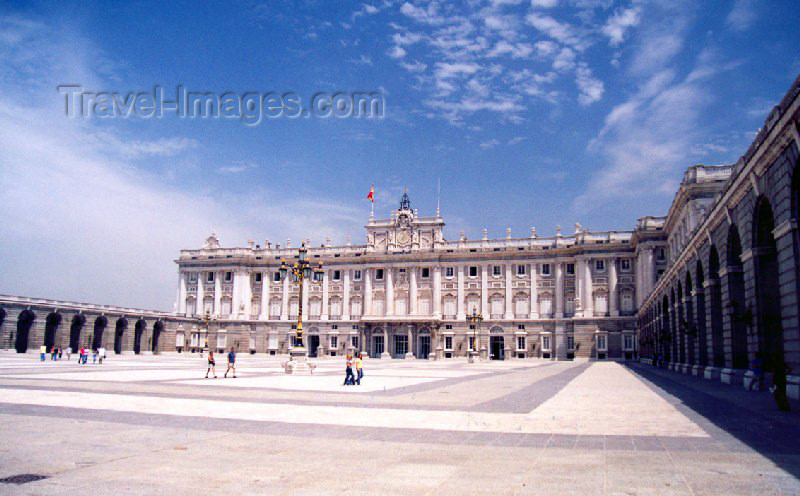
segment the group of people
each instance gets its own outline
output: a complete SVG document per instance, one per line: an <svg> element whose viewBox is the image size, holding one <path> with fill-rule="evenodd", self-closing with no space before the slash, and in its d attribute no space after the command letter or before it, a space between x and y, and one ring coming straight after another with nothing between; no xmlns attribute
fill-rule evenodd
<svg viewBox="0 0 800 496"><path fill-rule="evenodd" d="M348 354L346 356L346 373L343 385L360 385L364 374L363 371L363 353L359 353L354 360L352 355ZM356 373L352 372L355 365Z"/></svg>
<svg viewBox="0 0 800 496"><path fill-rule="evenodd" d="M232 371L233 375L233 378L236 378L236 370L235 365L236 355L235 348L231 347L230 351L227 355L227 369L224 375L224 378L227 378L228 373ZM213 372L213 378L217 378L214 355L213 351L209 350L207 358L208 362L208 366L207 371L205 378L209 378L209 373Z"/></svg>
<svg viewBox="0 0 800 496"><path fill-rule="evenodd" d="M62 360L64 349L52 346L48 354L47 346L43 345L40 348L40 361L44 362L47 354L51 355L50 356L51 361ZM100 363L101 365L106 356L106 349L102 347L92 350L93 363ZM88 361L89 349L85 347L80 347L78 353L78 364L86 364ZM69 361L71 357L72 351L71 347L66 347L67 360Z"/></svg>

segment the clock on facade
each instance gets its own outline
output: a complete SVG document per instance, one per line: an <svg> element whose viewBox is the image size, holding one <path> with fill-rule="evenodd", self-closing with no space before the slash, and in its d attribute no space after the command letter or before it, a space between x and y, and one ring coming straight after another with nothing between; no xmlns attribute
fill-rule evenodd
<svg viewBox="0 0 800 496"><path fill-rule="evenodd" d="M407 245L411 240L409 233L406 231L400 231L397 236L397 240L398 244L403 245Z"/></svg>

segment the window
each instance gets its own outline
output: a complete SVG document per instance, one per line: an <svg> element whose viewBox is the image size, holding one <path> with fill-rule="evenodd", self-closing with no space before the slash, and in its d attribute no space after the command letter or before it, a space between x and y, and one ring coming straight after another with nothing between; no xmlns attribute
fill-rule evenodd
<svg viewBox="0 0 800 496"><path fill-rule="evenodd" d="M604 335L598 335L597 338L597 350L600 351L607 351L607 337Z"/></svg>
<svg viewBox="0 0 800 496"><path fill-rule="evenodd" d="M357 281L361 281L362 277L362 271L360 270L355 270L354 273L354 280Z"/></svg>
<svg viewBox="0 0 800 496"><path fill-rule="evenodd" d="M525 325L521 324L519 325L518 326L518 330L525 330Z"/></svg>
<svg viewBox="0 0 800 496"><path fill-rule="evenodd" d="M358 349L359 347L359 337L357 336L351 336L351 344L353 348Z"/></svg>
<svg viewBox="0 0 800 496"><path fill-rule="evenodd" d="M525 349L525 344L526 338L523 336L518 336L517 339L517 350L520 351L524 351Z"/></svg>
<svg viewBox="0 0 800 496"><path fill-rule="evenodd" d="M335 281L339 281L341 278L341 271L339 270L334 270L333 273L332 279Z"/></svg>
<svg viewBox="0 0 800 496"><path fill-rule="evenodd" d="M633 335L627 334L626 333L623 337L623 346L625 351L632 351L633 349Z"/></svg>
<svg viewBox="0 0 800 496"><path fill-rule="evenodd" d="M547 351L548 353L551 349L551 345L550 336L542 336L542 347L541 345L542 351Z"/></svg>
<svg viewBox="0 0 800 496"><path fill-rule="evenodd" d="M468 350L470 351L474 351L476 350L475 345L475 336L469 336L468 339Z"/></svg>
<svg viewBox="0 0 800 496"><path fill-rule="evenodd" d="M452 350L453 337L451 336L446 336L445 339L445 349L448 350Z"/></svg>
<svg viewBox="0 0 800 496"><path fill-rule="evenodd" d="M493 276L499 276L502 274L501 267L502 266L496 265L492 267L492 272Z"/></svg>
<svg viewBox="0 0 800 496"><path fill-rule="evenodd" d="M376 269L376 273L375 278L377 280L383 280L384 276L384 270L382 269Z"/></svg>
<svg viewBox="0 0 800 496"><path fill-rule="evenodd" d="M595 265L595 269L598 271L604 271L605 269L605 265L604 260L596 260Z"/></svg>
<svg viewBox="0 0 800 496"><path fill-rule="evenodd" d="M573 263L570 263L566 264L566 273L569 275L574 275L575 273L575 264Z"/></svg>
<svg viewBox="0 0 800 496"><path fill-rule="evenodd" d="M338 336L330 336L330 347L331 349L335 349L338 348Z"/></svg>
<svg viewBox="0 0 800 496"><path fill-rule="evenodd" d="M207 275L206 281L209 283L213 283L214 281L214 272L208 272Z"/></svg>
<svg viewBox="0 0 800 496"><path fill-rule="evenodd" d="M621 262L621 270L624 271L629 271L631 267L630 260L628 259L622 259Z"/></svg>
<svg viewBox="0 0 800 496"><path fill-rule="evenodd" d="M621 304L621 310L624 312L631 312L634 310L633 299L633 292L627 291L622 293Z"/></svg>
<svg viewBox="0 0 800 496"><path fill-rule="evenodd" d="M550 264L542 264L542 271L541 271L543 275L550 275Z"/></svg>
<svg viewBox="0 0 800 496"><path fill-rule="evenodd" d="M277 270L273 275L273 281L276 282L280 282L281 278L280 279L280 274Z"/></svg>
<svg viewBox="0 0 800 496"><path fill-rule="evenodd" d="M571 335L567 335L567 349L570 350L574 350L575 346L574 337L574 335L569 334Z"/></svg>
<svg viewBox="0 0 800 496"><path fill-rule="evenodd" d="M352 329L357 331L358 329L359 331L359 326L358 324L354 324L353 326L352 324Z"/></svg>
<svg viewBox="0 0 800 496"><path fill-rule="evenodd" d="M452 278L454 275L454 268L452 267L446 267L445 272L445 277L450 278Z"/></svg>
<svg viewBox="0 0 800 496"><path fill-rule="evenodd" d="M517 275L522 276L524 276L526 273L526 266L524 265L517 265Z"/></svg>
<svg viewBox="0 0 800 496"><path fill-rule="evenodd" d="M421 276L423 279L431 277L430 276L430 268L422 268L421 271Z"/></svg>
<svg viewBox="0 0 800 496"><path fill-rule="evenodd" d="M664 248L659 248L657 252L657 258L662 261L666 259L666 253Z"/></svg>
<svg viewBox="0 0 800 496"><path fill-rule="evenodd" d="M227 282L231 282L232 280L232 272L228 271L229 272L225 272L224 281Z"/></svg>
<svg viewBox="0 0 800 496"><path fill-rule="evenodd" d="M445 327L446 330L452 330L452 325L450 324L446 324Z"/></svg>
<svg viewBox="0 0 800 496"><path fill-rule="evenodd" d="M338 326L339 325L335 324L331 326L331 329L334 330L338 330Z"/></svg>
<svg viewBox="0 0 800 496"><path fill-rule="evenodd" d="M257 283L261 283L262 281L262 274L259 272L258 271L255 275L255 282Z"/></svg>
<svg viewBox="0 0 800 496"><path fill-rule="evenodd" d="M478 273L478 267L476 266L470 266L469 269L469 277L477 277Z"/></svg>
<svg viewBox="0 0 800 496"><path fill-rule="evenodd" d="M191 272L193 273L189 273L189 281L190 283L194 283L197 282L198 277L196 272Z"/></svg>

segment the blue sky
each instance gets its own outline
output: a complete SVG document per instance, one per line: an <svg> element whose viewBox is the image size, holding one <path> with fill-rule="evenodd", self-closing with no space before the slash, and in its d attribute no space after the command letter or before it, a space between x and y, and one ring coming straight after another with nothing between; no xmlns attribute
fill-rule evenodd
<svg viewBox="0 0 800 496"><path fill-rule="evenodd" d="M558 223L568 232L577 221L590 230L631 229L639 216L665 214L685 168L693 164L734 163L800 70L800 5L795 1L681 1L505 0L459 3L428 1L221 3L11 3L0 7L0 222L0 292L162 309L172 309L177 282L175 260L179 249L198 247L213 228L224 246L302 239L364 242L370 183L376 185L376 215L387 217L407 185L413 206L426 216L436 210L436 183L441 180L441 203L448 238L477 238L486 227L491 237L528 235L531 225L543 236L552 236ZM77 84L89 92L142 92L159 85L169 94L181 85L194 92L296 92L306 105L317 92L382 92L385 102L385 118L276 118L250 127L235 119L67 118L58 85Z"/></svg>

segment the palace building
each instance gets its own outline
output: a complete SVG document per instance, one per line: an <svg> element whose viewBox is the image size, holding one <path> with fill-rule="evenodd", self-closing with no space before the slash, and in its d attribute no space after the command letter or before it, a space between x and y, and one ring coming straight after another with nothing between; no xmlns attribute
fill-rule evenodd
<svg viewBox="0 0 800 496"><path fill-rule="evenodd" d="M244 247L222 247L213 232L200 249L183 250L176 261L179 273L177 311L172 313L0 295L0 346L22 352L40 346L103 346L116 352L152 353L233 347L254 353L287 354L292 347L299 310L303 308L304 344L311 357L336 356L349 351L362 351L375 358L446 359L479 354L486 359L612 359L660 360L676 371L730 383L750 384L749 362L759 353L769 370L782 363L800 372L800 231L800 77L770 114L745 154L734 165L688 167L666 217L641 217L632 231L595 232L578 225L567 234L557 228L554 237L539 237L533 227L527 236L489 239L485 229L481 239L444 240L444 220L438 209L433 216L421 216L405 193L389 219L368 218L365 244L308 246L305 255L315 269L321 263L321 281L306 280L302 297L295 282L280 277L281 262L296 263L300 246L249 243ZM800 398L800 376L788 374L788 395Z"/></svg>
<svg viewBox="0 0 800 496"><path fill-rule="evenodd" d="M255 352L288 353L300 306L303 310L306 348L311 356L333 356L357 349L377 358L437 358L464 357L472 350L492 359L527 358L565 359L579 357L606 359L632 358L637 354L635 310L666 265L666 243L661 231L664 219L642 218L634 231L590 232L577 224L574 233L547 238L538 237L534 228L526 238L513 238L509 229L505 239L483 239L446 241L443 236L444 221L438 210L434 216L421 216L405 193L389 219L370 219L366 226L366 244L307 247L308 261L322 263L323 277L319 284L306 281L301 303L297 285L279 277L281 261L294 262L299 256L297 247L249 243L248 247L222 248L213 233L200 250L182 250L179 259L179 313L187 318L209 316L217 342L247 342ZM204 330L198 327L182 345L189 348L203 346Z"/></svg>

